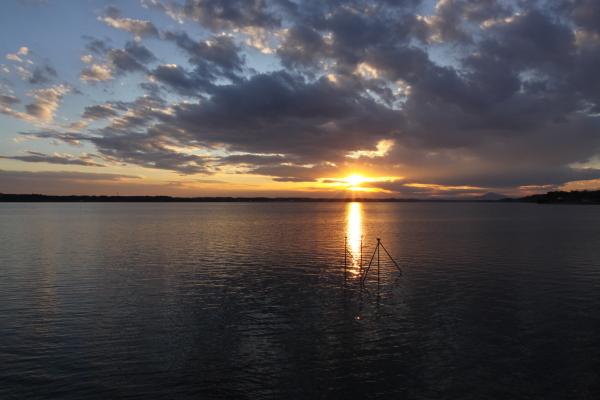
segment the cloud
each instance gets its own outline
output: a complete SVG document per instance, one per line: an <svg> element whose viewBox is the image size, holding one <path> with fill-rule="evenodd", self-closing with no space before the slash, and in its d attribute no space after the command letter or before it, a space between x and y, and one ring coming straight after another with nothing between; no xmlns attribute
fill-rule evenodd
<svg viewBox="0 0 600 400"><path fill-rule="evenodd" d="M112 69L108 65L98 64L93 64L83 69L80 75L80 80L90 82L99 81L106 81L112 79Z"/></svg>
<svg viewBox="0 0 600 400"><path fill-rule="evenodd" d="M474 27L469 24L477 25L481 24L486 25L485 22L493 21L510 16L512 9L508 6L509 2L504 3L496 0L438 0L435 6L433 15L417 15L417 21L421 24L417 26L417 35L422 39L431 43L457 42L464 43L471 43L475 40L470 32Z"/></svg>
<svg viewBox="0 0 600 400"><path fill-rule="evenodd" d="M151 168L175 171L183 175L194 174L211 174L212 172L206 165L206 158L197 155L185 153L172 149L179 144L171 140L167 137L161 135L157 132L153 131L146 135L127 135L95 137L89 139L97 148L100 153L107 157L121 162L138 165L147 168Z"/></svg>
<svg viewBox="0 0 600 400"><path fill-rule="evenodd" d="M41 66L36 66L33 70L31 76L28 81L31 84L35 85L42 84L46 84L51 82L57 77L57 73L55 69L48 65Z"/></svg>
<svg viewBox="0 0 600 400"><path fill-rule="evenodd" d="M215 85L216 80L223 78L233 81L239 81L244 67L244 59L240 54L240 49L229 36L215 36L202 40L193 40L184 32L178 32L164 31L163 38L174 43L187 54L189 63L193 66L193 70L187 70L181 66L173 64L158 65L151 73L151 77L176 92L183 95L199 95L205 92L210 92Z"/></svg>
<svg viewBox="0 0 600 400"><path fill-rule="evenodd" d="M183 5L177 2L170 1L166 2L162 2L158 0L145 0L144 5L155 8L163 11L172 18L178 21L189 20L194 21L207 28L216 31L231 29L238 27L270 27L277 26L280 22L278 18L270 8L268 2L263 0L194 0L186 1Z"/></svg>
<svg viewBox="0 0 600 400"><path fill-rule="evenodd" d="M111 6L107 8L105 15L97 18L112 28L123 30L133 34L136 41L140 41L144 37L158 37L158 31L152 22L136 19L121 17L120 12L117 8Z"/></svg>
<svg viewBox="0 0 600 400"><path fill-rule="evenodd" d="M24 112L13 109L11 106L19 103L11 96L6 97L3 103L0 103L0 112L10 116L34 123L39 124L51 123L64 95L70 92L71 88L65 84L61 84L45 88L32 90L27 94L35 99L33 101L25 105L25 110ZM10 104L6 104L8 99Z"/></svg>
<svg viewBox="0 0 600 400"><path fill-rule="evenodd" d="M14 105L19 103L20 101L18 98L13 95L7 94L0 94L0 106L3 107L11 107Z"/></svg>
<svg viewBox="0 0 600 400"><path fill-rule="evenodd" d="M53 164L74 165L86 166L103 167L104 165L95 162L91 156L87 155L77 156L55 153L51 155L27 150L26 155L18 156L0 156L0 158L17 160L27 162L40 162Z"/></svg>
<svg viewBox="0 0 600 400"><path fill-rule="evenodd" d="M336 86L324 78L311 83L300 76L280 71L275 73L258 75L236 84L220 86L214 89L212 96L209 100L196 103L182 103L173 108L173 113L162 118L160 128L168 127L181 130L200 142L226 146L229 150L252 153L274 153L300 157L306 160L318 160L322 157L344 157L340 154L367 147L374 141L389 138L402 119L400 114L364 97L358 96L352 87Z"/></svg>
<svg viewBox="0 0 600 400"><path fill-rule="evenodd" d="M55 80L58 76L57 71L45 60L40 63L28 47L22 45L16 53L9 53L5 56L7 60L17 63L10 68L5 65L3 69L6 73L10 73L11 68L22 79L32 85L41 85L48 84ZM40 65L35 65L39 63Z"/></svg>
<svg viewBox="0 0 600 400"><path fill-rule="evenodd" d="M85 48L92 53L98 55L104 55L111 48L108 43L111 40L108 38L105 40L100 39L87 35L83 35L82 38L87 41Z"/></svg>
<svg viewBox="0 0 600 400"><path fill-rule="evenodd" d="M129 175L105 173L91 173L75 171L40 171L36 172L30 171L18 171L0 170L0 175L7 179L43 179L50 182L55 181L67 180L96 181L114 181L128 179L139 179L139 177L134 175Z"/></svg>
<svg viewBox="0 0 600 400"><path fill-rule="evenodd" d="M24 138L28 138L45 139L50 140L56 143L63 142L73 146L80 146L82 141L88 140L89 136L76 132L62 132L54 130L46 130L42 131L18 132L20 133L18 134Z"/></svg>
<svg viewBox="0 0 600 400"><path fill-rule="evenodd" d="M358 97L354 87L334 84L326 79L311 82L298 75L281 72L260 75L228 85L215 86L209 99L166 106L165 101L147 96L129 104L122 104L124 111L121 116L113 118L107 127L95 131L90 140L102 154L130 163L152 168L163 168L186 174L195 173L209 173L220 164L264 164L268 162L285 163L291 160L300 164L344 159L346 154L368 148L372 145L395 135L395 127L403 121L400 114L381 105L366 97ZM233 155L211 160L195 155L174 151L173 147L204 148L224 148L228 151L247 153L245 157ZM199 85L173 66L165 66L165 70L173 70L171 85L175 86L174 79L183 77L181 86L191 91ZM104 107L87 110L87 118L100 112L113 114Z"/></svg>
<svg viewBox="0 0 600 400"><path fill-rule="evenodd" d="M205 76L188 71L182 67L174 64L158 65L154 70L151 71L150 75L153 80L167 86L172 91L184 96L191 96L198 95L204 92L211 90L213 86L211 79Z"/></svg>
<svg viewBox="0 0 600 400"><path fill-rule="evenodd" d="M276 177L272 179L274 180L272 181L281 182L293 182L297 183L302 182L316 182L316 178L308 178L288 177Z"/></svg>
<svg viewBox="0 0 600 400"><path fill-rule="evenodd" d="M219 158L219 163L223 165L259 165L274 165L287 162L286 157L282 155L274 155L252 154L235 154Z"/></svg>
<svg viewBox="0 0 600 400"><path fill-rule="evenodd" d="M36 89L30 92L35 101L26 105L26 113L37 120L44 122L52 122L56 111L64 95L71 91L70 87L62 84L42 89Z"/></svg>
<svg viewBox="0 0 600 400"><path fill-rule="evenodd" d="M386 140L382 140L378 142L374 150L356 150L346 155L346 157L357 159L362 157L371 158L383 157L389 153L394 144L394 141L390 139Z"/></svg>
<svg viewBox="0 0 600 400"><path fill-rule="evenodd" d="M123 49L117 49L104 47L102 55L105 61L101 63L95 63L93 55L84 55L81 60L89 66L84 68L80 74L80 80L88 82L98 82L107 81L113 79L115 75L121 75L133 72L144 72L148 69L146 66L156 60L155 56L148 48L138 43L128 41Z"/></svg>
<svg viewBox="0 0 600 400"><path fill-rule="evenodd" d="M27 56L29 53L29 48L24 46L21 46L18 51L14 53L7 53L5 57L7 60L16 62L21 63L25 61L24 56Z"/></svg>
<svg viewBox="0 0 600 400"><path fill-rule="evenodd" d="M86 37L81 80L98 83L136 73L131 79L121 79L124 88L103 88L116 97L100 104L83 104L82 120L90 124L87 128L34 132L28 136L95 146L99 155L114 161L190 175L220 172L261 175L279 182L313 182L341 177L353 172L406 179L372 183L373 187L409 194L474 193L482 190L557 187L567 182L597 179L596 168L575 168L600 154L600 80L595 79L600 66L600 8L595 1L438 0L430 7L421 1L305 0L296 1L268 0L237 1L213 0L144 0L142 4L185 24L158 30L153 21L123 17L116 8L108 8L100 18L103 23L131 33L135 39L122 45L109 40ZM31 122L52 122L62 96L53 85L46 92L30 91L32 102L8 91L0 99L0 112ZM55 77L48 71L32 69L23 64L30 54L26 50L9 53L20 60L8 64L10 71L47 86ZM145 36L158 39L152 51L140 42ZM133 100L129 96L140 89L144 93ZM117 98L127 91L127 101Z"/></svg>
<svg viewBox="0 0 600 400"><path fill-rule="evenodd" d="M29 171L0 170L0 192L27 194L31 193L54 194L112 194L133 192L138 190L142 180L138 176L104 173L95 173L68 171L39 171L35 172ZM152 185L151 190L156 194L157 187Z"/></svg>
<svg viewBox="0 0 600 400"><path fill-rule="evenodd" d="M118 115L118 113L110 103L102 104L93 106L89 106L85 107L84 113L82 114L82 118L93 120L110 118Z"/></svg>

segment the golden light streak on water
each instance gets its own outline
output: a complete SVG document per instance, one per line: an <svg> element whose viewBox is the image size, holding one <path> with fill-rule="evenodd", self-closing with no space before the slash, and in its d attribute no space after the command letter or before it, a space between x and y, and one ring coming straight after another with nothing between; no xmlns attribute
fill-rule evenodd
<svg viewBox="0 0 600 400"><path fill-rule="evenodd" d="M347 227L346 231L348 255L348 261L349 271L356 276L360 271L361 247L362 237L363 233L362 228L362 204L358 202L353 202L347 204Z"/></svg>

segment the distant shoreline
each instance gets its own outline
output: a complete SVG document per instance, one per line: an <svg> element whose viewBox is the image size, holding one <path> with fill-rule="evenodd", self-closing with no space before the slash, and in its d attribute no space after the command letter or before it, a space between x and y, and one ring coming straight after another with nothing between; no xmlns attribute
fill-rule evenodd
<svg viewBox="0 0 600 400"><path fill-rule="evenodd" d="M161 196L124 196L80 195L54 195L32 194L0 194L0 202L64 202L75 203L79 202L112 203L120 202L159 203L195 203L218 202L394 202L463 203L510 203L514 202L525 203L552 204L600 204L600 190L595 191L574 191L568 192L558 191L518 198L486 199L479 198L465 199L428 199L406 198L321 198L299 197L183 197Z"/></svg>
<svg viewBox="0 0 600 400"><path fill-rule="evenodd" d="M465 199L426 199L404 198L322 198L300 197L183 197L161 196L120 196L88 195L52 195L30 194L0 194L0 202L95 202L99 203L116 202L170 203L192 203L215 202L498 202L507 200Z"/></svg>

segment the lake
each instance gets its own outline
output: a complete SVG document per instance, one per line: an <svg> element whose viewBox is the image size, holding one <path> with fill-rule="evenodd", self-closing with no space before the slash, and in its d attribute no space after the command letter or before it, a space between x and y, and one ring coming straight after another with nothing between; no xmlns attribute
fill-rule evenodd
<svg viewBox="0 0 600 400"><path fill-rule="evenodd" d="M0 399L133 399L292 398L517 399L596 399L600 394L600 207L586 206L483 203L147 203L13 204L0 204ZM377 236L403 270L401 275L381 250L379 290L376 265L371 267L363 288L360 284L362 242L363 270L374 252ZM344 275L345 236L347 253Z"/></svg>

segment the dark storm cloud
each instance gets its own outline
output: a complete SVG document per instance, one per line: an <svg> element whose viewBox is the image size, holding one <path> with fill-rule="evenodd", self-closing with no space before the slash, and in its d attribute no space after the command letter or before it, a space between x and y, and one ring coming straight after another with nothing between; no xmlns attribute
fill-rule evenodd
<svg viewBox="0 0 600 400"><path fill-rule="evenodd" d="M555 17L534 9L522 15L515 16L510 23L500 23L489 28L489 34L479 45L479 52L484 56L493 58L515 69L533 68L542 70L564 66L571 61L575 50L574 43L575 35L569 27L557 21Z"/></svg>
<svg viewBox="0 0 600 400"><path fill-rule="evenodd" d="M327 46L321 34L310 26L300 25L296 25L288 30L281 47L278 51L278 54L285 66L290 67L298 66L309 67L316 67L323 54L327 51Z"/></svg>
<svg viewBox="0 0 600 400"><path fill-rule="evenodd" d="M167 115L162 119L163 125L185 132L198 141L226 145L230 150L254 153L284 154L314 161L324 157L335 157L336 153L367 147L373 142L393 135L395 126L399 126L402 121L400 114L377 103L370 98L358 95L354 88L335 85L325 79L309 82L300 76L282 72L258 75L239 83L215 88L211 98L205 101L178 105L173 115Z"/></svg>
<svg viewBox="0 0 600 400"><path fill-rule="evenodd" d="M322 61L328 59L335 61L335 71L344 74L352 73L357 64L364 61L365 55L373 48L379 46L404 45L408 44L416 24L414 16L408 12L413 2L398 2L402 7L391 7L385 2L375 5L364 2L341 2L339 6L323 3L311 3L310 12L301 12L295 23L287 32L278 53L284 65L288 67L299 67L319 68Z"/></svg>

